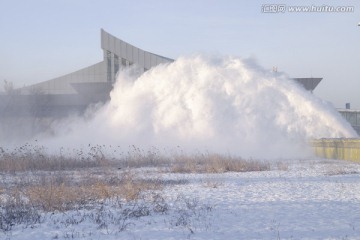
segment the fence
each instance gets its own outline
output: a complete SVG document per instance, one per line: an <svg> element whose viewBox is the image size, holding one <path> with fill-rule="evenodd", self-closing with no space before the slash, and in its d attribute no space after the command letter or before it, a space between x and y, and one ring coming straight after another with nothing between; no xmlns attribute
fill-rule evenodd
<svg viewBox="0 0 360 240"><path fill-rule="evenodd" d="M352 161L360 162L360 139L349 139L336 138L332 139L319 139L310 141L316 155L316 156L324 158L333 159L351 160Z"/></svg>

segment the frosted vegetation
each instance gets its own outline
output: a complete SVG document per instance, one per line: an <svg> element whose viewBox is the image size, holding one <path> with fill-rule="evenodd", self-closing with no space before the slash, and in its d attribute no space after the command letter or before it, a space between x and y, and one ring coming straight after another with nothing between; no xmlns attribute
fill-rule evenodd
<svg viewBox="0 0 360 240"><path fill-rule="evenodd" d="M134 147L119 158L108 158L102 152L102 146L95 146L88 152L75 149L72 157L64 155L50 155L41 148L29 144L16 150L0 149L0 239L201 239L357 239L360 233L359 217L360 211L360 165L343 161L325 160L287 160L269 161L249 160L217 154L210 154L161 156L158 151L143 151Z"/></svg>

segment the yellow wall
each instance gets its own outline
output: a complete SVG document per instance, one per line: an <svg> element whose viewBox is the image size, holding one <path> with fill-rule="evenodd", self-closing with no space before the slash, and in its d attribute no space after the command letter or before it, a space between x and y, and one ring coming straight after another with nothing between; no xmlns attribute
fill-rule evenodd
<svg viewBox="0 0 360 240"><path fill-rule="evenodd" d="M344 139L338 138L336 139L322 139L312 140L311 145L313 148L316 156L325 158L334 159L350 160L353 161L360 162L360 139Z"/></svg>

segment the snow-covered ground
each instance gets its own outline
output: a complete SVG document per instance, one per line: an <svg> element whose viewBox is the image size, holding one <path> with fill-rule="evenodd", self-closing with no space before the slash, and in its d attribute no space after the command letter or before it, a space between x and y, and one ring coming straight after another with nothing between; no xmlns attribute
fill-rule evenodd
<svg viewBox="0 0 360 240"><path fill-rule="evenodd" d="M293 160L280 163L276 170L257 172L210 174L178 174L158 171L158 169L138 169L144 178L158 177L169 183L166 187L137 201L121 204L116 199L107 201L90 209L80 208L75 211L47 213L42 213L40 223L14 226L11 231L0 232L0 239L156 239L360 239L360 164L343 161L329 160ZM151 203L146 200L152 198Z"/></svg>

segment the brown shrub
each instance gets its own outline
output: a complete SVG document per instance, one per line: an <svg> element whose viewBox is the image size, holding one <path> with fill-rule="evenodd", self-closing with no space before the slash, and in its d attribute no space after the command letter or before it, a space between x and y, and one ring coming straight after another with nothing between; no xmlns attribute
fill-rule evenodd
<svg viewBox="0 0 360 240"><path fill-rule="evenodd" d="M171 168L171 172L176 173L194 173L199 172L199 163L197 158L195 157L183 155L181 156L175 156L174 162L172 164Z"/></svg>
<svg viewBox="0 0 360 240"><path fill-rule="evenodd" d="M266 162L253 160L245 160L241 158L237 157L225 156L217 154L205 154L207 155L193 156L187 156L185 155L181 156L177 156L172 164L170 171L174 173L213 173L236 172L261 171L265 171L270 170L270 164Z"/></svg>
<svg viewBox="0 0 360 240"><path fill-rule="evenodd" d="M99 146L92 147L88 152L83 152L82 150L74 151L73 153L66 156L62 154L62 149L59 155L53 155L46 152L44 147L25 144L25 145L14 149L5 151L4 149L0 148L0 171L9 173L42 170L48 171L69 170L96 167L105 167L115 165L112 161L106 158Z"/></svg>
<svg viewBox="0 0 360 240"><path fill-rule="evenodd" d="M129 172L125 172L120 179L109 178L109 181L98 178L87 177L82 181L74 183L69 179L63 178L59 180L59 178L55 176L44 177L40 182L34 182L30 185L23 186L21 190L17 190L17 192L27 199L31 205L40 207L46 211L64 211L95 202L103 201L115 197L122 199L125 201L131 201L140 198L142 193L148 191L161 189L162 185L160 181L148 181L140 179L136 174Z"/></svg>

